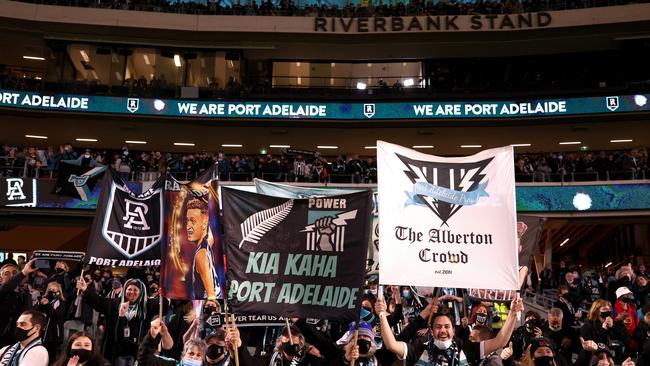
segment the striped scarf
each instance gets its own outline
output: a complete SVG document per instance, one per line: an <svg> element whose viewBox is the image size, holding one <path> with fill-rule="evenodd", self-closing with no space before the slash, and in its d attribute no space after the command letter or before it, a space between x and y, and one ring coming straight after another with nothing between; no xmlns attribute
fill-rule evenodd
<svg viewBox="0 0 650 366"><path fill-rule="evenodd" d="M33 341L27 345L24 349L20 350L20 343L16 343L16 344L12 346L7 348L0 358L0 366L9 366L18 365L30 349L31 349L42 344L40 338Z"/></svg>

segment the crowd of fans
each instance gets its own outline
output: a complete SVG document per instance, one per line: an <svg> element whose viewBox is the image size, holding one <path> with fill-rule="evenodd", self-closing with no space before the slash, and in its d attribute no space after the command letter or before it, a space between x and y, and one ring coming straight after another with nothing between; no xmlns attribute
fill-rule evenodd
<svg viewBox="0 0 650 366"><path fill-rule="evenodd" d="M551 366L575 365L579 366L650 365L650 347L650 278L643 265L623 265L616 269L590 270L561 261L555 266L528 275L524 294L553 293L553 306L542 311L525 310L521 298L508 303L470 298L465 290L452 288L425 288L406 286L377 286L377 275L369 275L364 289L361 310L357 325L335 320L291 319L290 329L279 325L239 328L232 324L227 328L208 320L227 308L222 300L185 301L160 299L159 267L119 269L91 265L84 268L76 262L50 260L38 265L22 256L15 258L10 252L0 269L0 348L0 364L13 366L78 365L170 365L233 365L236 353L240 365L310 365L362 365L385 366L396 364L446 366L456 365Z"/></svg>
<svg viewBox="0 0 650 366"><path fill-rule="evenodd" d="M568 153L526 154L520 154L515 157L515 173L517 181L527 182L572 181L619 180L650 178L650 168L647 149L632 149L634 150Z"/></svg>
<svg viewBox="0 0 650 366"><path fill-rule="evenodd" d="M609 0L605 1L585 0L523 0L451 1L412 0L386 4L381 0L362 5L348 2L343 7L333 4L329 6L321 1L300 3L296 4L293 0L282 0L278 1L262 0L258 3L254 0L246 1L245 5L238 1L228 2L222 0L214 1L138 0L20 0L28 2L56 5L103 8L129 10L164 12L191 14L218 15L307 16L332 17L410 16L419 15L456 15L479 14L504 14L571 9L604 6L623 5L631 2L627 0Z"/></svg>
<svg viewBox="0 0 650 366"><path fill-rule="evenodd" d="M130 180L154 180L160 173L170 171L177 179L190 180L217 163L220 181L251 181L256 178L279 182L344 183L377 183L377 165L375 157L363 157L353 154L326 158L316 152L293 150L284 150L282 155L239 155L227 156L223 152L211 153L204 151L192 154L133 151L126 147L119 151L92 151L87 149L82 153L75 152L71 144L65 144L57 150L53 148L39 149L33 146L22 149L9 145L3 145L0 155L0 176L49 177L54 178L60 160L85 160L84 166L93 167L97 164L107 165ZM647 149L640 149L614 151L531 154L520 154L515 157L515 178L521 182L548 182L650 179Z"/></svg>

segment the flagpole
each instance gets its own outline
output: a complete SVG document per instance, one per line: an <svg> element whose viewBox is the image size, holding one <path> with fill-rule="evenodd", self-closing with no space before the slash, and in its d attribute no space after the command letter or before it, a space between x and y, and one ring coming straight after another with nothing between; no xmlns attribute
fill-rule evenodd
<svg viewBox="0 0 650 366"><path fill-rule="evenodd" d="M84 281L85 284L84 278L83 280L84 272L85 267L84 269L83 264L82 262L82 267L80 275L80 280ZM80 293L80 291L78 288L76 293L78 297Z"/></svg>
<svg viewBox="0 0 650 366"><path fill-rule="evenodd" d="M285 319L285 321L286 325L288 334L288 337L291 345L293 345L293 343L291 331L289 323L289 320L287 316Z"/></svg>
<svg viewBox="0 0 650 366"><path fill-rule="evenodd" d="M356 326L355 328L353 340L353 344L352 346L353 348L356 347L358 339L359 327L359 322L356 322ZM350 364L353 365L355 364L356 360L357 359L353 356L352 355Z"/></svg>
<svg viewBox="0 0 650 366"><path fill-rule="evenodd" d="M237 342L236 344L235 342L234 347L235 365L238 366L239 366L238 347ZM234 330L234 327L236 327L235 318L234 314L231 313L231 326Z"/></svg>

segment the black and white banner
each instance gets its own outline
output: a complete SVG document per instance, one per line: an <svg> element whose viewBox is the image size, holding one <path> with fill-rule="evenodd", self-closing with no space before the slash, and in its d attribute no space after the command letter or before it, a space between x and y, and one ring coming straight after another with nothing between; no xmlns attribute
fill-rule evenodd
<svg viewBox="0 0 650 366"><path fill-rule="evenodd" d="M37 203L37 180L34 178L24 178L17 177L13 178L0 178L0 207L4 206L13 207L36 207Z"/></svg>
<svg viewBox="0 0 650 366"><path fill-rule="evenodd" d="M155 266L160 265L161 252L160 245L163 227L163 196L164 176L158 179L151 188L141 194L137 194L129 190L126 184L119 175L111 171L104 178L96 215L94 220L86 257L86 263L109 266Z"/></svg>
<svg viewBox="0 0 650 366"><path fill-rule="evenodd" d="M512 290L518 289L518 263L514 172L512 147L494 148L468 157L446 158L426 154L386 142L377 141L378 168L380 263L379 270L381 283L405 285Z"/></svg>
<svg viewBox="0 0 650 366"><path fill-rule="evenodd" d="M247 315L264 314L293 317L354 320L358 317L365 271L365 261L370 231L371 210L372 204L370 191L335 196L292 199L268 196L229 188L222 188L227 262L227 276L230 283L229 296L237 314Z"/></svg>

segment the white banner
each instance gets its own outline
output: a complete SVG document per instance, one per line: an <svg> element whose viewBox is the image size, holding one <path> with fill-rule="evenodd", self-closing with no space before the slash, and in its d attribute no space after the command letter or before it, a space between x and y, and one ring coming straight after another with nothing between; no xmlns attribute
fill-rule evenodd
<svg viewBox="0 0 650 366"><path fill-rule="evenodd" d="M380 263L380 283L384 284L508 290L518 290L518 261L513 151L511 146L486 150L469 157L446 158L425 154L393 144L377 141L378 168Z"/></svg>

